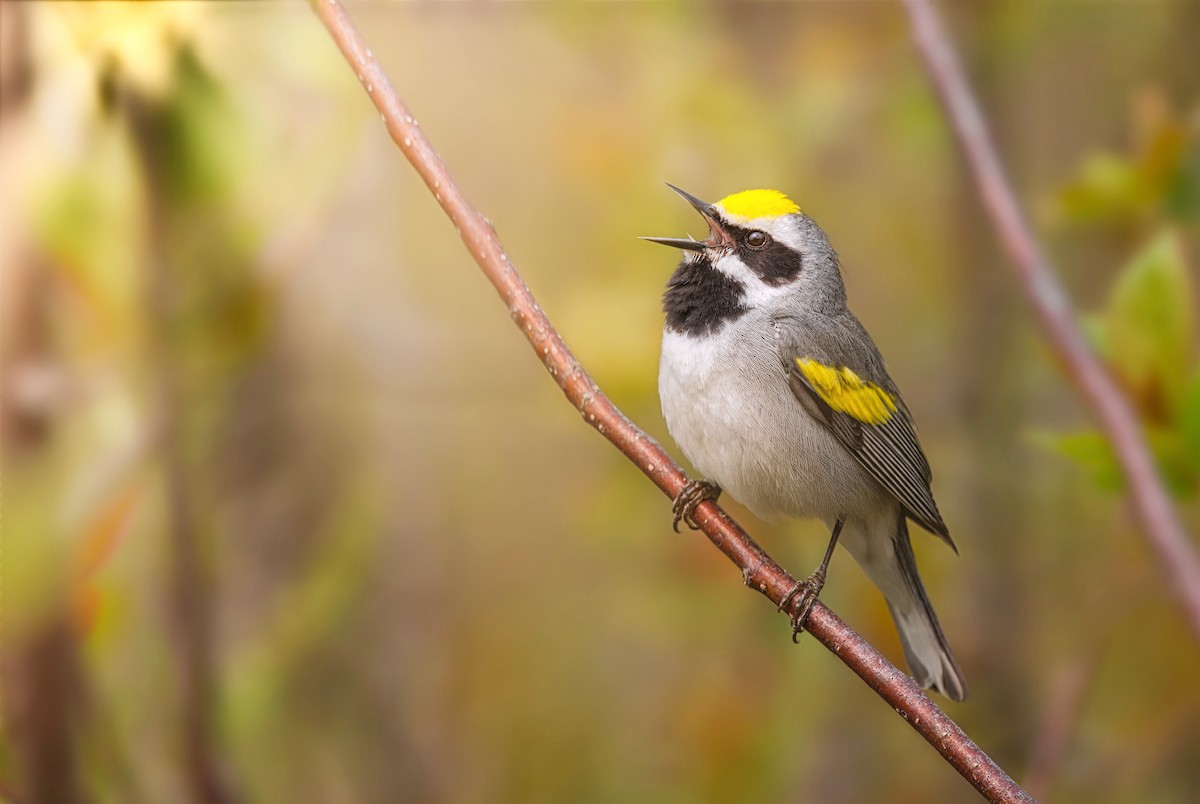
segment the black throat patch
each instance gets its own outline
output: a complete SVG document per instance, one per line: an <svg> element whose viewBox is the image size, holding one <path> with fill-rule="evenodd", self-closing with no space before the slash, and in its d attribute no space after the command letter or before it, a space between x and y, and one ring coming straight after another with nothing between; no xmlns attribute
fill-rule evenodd
<svg viewBox="0 0 1200 804"><path fill-rule="evenodd" d="M750 310L742 302L745 288L741 283L715 269L706 255L687 256L680 264L668 282L663 298L663 308L666 315L666 326L669 331L687 335L705 335L715 333L727 322L739 318Z"/></svg>

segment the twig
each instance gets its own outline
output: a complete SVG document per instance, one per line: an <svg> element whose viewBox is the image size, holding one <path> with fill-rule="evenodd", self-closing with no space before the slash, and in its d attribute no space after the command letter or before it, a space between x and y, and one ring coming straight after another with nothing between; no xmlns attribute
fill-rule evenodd
<svg viewBox="0 0 1200 804"><path fill-rule="evenodd" d="M1070 665L1058 673L1052 684L1042 724L1033 743L1029 764L1025 774L1025 785L1033 794L1048 798L1070 744L1099 664L1099 651L1078 658Z"/></svg>
<svg viewBox="0 0 1200 804"><path fill-rule="evenodd" d="M215 743L215 720L217 684L209 582L195 520L194 502L188 486L179 422L180 398L178 373L163 342L171 320L171 277L164 239L171 202L163 185L165 175L171 168L163 151L162 110L120 77L113 78L120 83L118 95L139 159L146 190L147 273L145 295L148 318L155 330L150 357L155 385L155 404L161 417L160 453L163 467L169 553L168 612L171 621L181 698L180 722L185 773L191 799L196 804L228 804L236 798L224 776Z"/></svg>
<svg viewBox="0 0 1200 804"><path fill-rule="evenodd" d="M13 770L15 793L10 800L6 782L0 792L6 801L33 802L53 801L74 804L90 801L81 760L81 730L87 720L89 704L84 686L78 644L65 611L55 611L10 649L6 669L6 709L4 713L11 752L16 762Z"/></svg>
<svg viewBox="0 0 1200 804"><path fill-rule="evenodd" d="M1083 336L1070 303L1047 258L1024 217L1006 175L980 109L967 81L952 45L930 0L903 0L912 22L914 39L971 168L982 200L1051 344L1111 440L1128 481L1133 502L1151 546L1172 583L1194 631L1200 636L1200 561L1169 498L1128 403Z"/></svg>
<svg viewBox="0 0 1200 804"><path fill-rule="evenodd" d="M363 84L393 139L423 179L459 232L470 253L506 303L512 317L568 399L588 423L615 445L667 495L674 498L687 482L687 477L655 440L639 429L602 393L559 336L503 250L490 223L470 206L367 46L338 0L310 0L310 4ZM1032 801L907 675L896 668L819 601L810 613L806 629L853 670L919 732L965 778L988 799L999 802ZM745 583L778 605L796 582L715 504L707 501L696 509L695 519L712 543L742 570Z"/></svg>

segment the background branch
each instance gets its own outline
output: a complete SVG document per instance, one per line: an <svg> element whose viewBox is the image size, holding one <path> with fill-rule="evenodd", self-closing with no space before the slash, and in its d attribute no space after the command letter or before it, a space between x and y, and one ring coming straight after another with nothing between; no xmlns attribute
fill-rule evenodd
<svg viewBox="0 0 1200 804"><path fill-rule="evenodd" d="M113 76L120 109L127 121L140 163L146 194L147 273L145 283L147 316L157 336L151 340L150 362L154 385L153 393L161 430L158 444L163 473L169 564L167 603L180 690L180 723L184 771L190 799L197 804L228 804L237 800L224 772L216 744L217 676L213 626L211 579L196 519L196 504L189 481L183 443L179 369L168 348L175 318L172 267L167 251L166 231L173 201L163 182L172 167L163 149L166 110L118 75Z"/></svg>
<svg viewBox="0 0 1200 804"><path fill-rule="evenodd" d="M1129 404L1087 342L1076 322L1074 311L1045 254L1023 216L980 109L931 0L904 0L912 23L914 39L970 167L983 202L1050 343L1110 439L1125 474L1135 508L1148 539L1183 606L1193 630L1200 636L1200 558L1185 532L1160 477Z"/></svg>
<svg viewBox="0 0 1200 804"><path fill-rule="evenodd" d="M1075 658L1069 665L1058 672L1050 688L1042 723L1033 741L1029 764L1024 775L1025 786L1034 795L1048 799L1075 736L1078 723L1101 661L1100 651L1093 650Z"/></svg>
<svg viewBox="0 0 1200 804"><path fill-rule="evenodd" d="M667 495L674 498L688 480L686 476L657 442L637 427L602 393L559 336L503 250L491 224L468 203L360 35L338 0L309 0L314 9L378 109L391 136L425 182L458 231L471 254L506 303L512 317L563 392L588 423L615 445ZM943 712L930 700L911 678L895 667L819 601L810 614L807 630L853 670L919 732L975 788L991 801L1033 801L1028 795ZM717 506L708 501L696 509L695 519L709 539L742 570L745 583L778 605L796 582Z"/></svg>

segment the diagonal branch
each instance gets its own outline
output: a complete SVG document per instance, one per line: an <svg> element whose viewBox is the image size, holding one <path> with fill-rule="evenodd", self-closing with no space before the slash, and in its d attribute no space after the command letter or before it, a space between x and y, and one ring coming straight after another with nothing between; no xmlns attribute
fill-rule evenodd
<svg viewBox="0 0 1200 804"><path fill-rule="evenodd" d="M468 203L360 35L338 0L309 0L313 8L366 89L393 139L423 179L458 231L470 253L509 308L510 314L561 389L587 422L614 444L667 495L675 498L687 482L687 476L654 439L638 428L606 397L569 350L506 255L491 224ZM963 777L992 802L1032 801L915 683L818 601L810 613L806 630L845 663L918 731ZM731 518L709 500L696 509L695 519L712 543L742 570L745 583L779 606L796 581L767 555Z"/></svg>
<svg viewBox="0 0 1200 804"><path fill-rule="evenodd" d="M903 0L912 22L914 39L972 171L982 200L1051 344L1111 440L1124 471L1143 530L1172 584L1194 631L1200 636L1200 558L1185 532L1158 473L1130 406L1096 355L1092 352L1076 322L1072 306L1040 245L1025 220L977 102L969 86L952 45L930 0Z"/></svg>

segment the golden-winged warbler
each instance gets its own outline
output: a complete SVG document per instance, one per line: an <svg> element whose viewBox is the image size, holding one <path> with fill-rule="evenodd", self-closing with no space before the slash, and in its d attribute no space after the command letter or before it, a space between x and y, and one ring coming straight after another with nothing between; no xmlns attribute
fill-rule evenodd
<svg viewBox="0 0 1200 804"><path fill-rule="evenodd" d="M909 518L954 547L931 493L931 471L917 438L912 418L873 341L848 307L838 259L824 231L784 194L773 190L748 190L709 204L672 187L703 216L711 231L703 242L687 238L645 238L685 252L662 297L665 319L658 389L669 432L705 481L692 481L674 502L675 526L682 520L692 526L695 506L726 491L764 520L786 516L822 519L831 529L830 545L818 570L789 593L785 606L799 597L792 629L798 634L823 585L834 546L840 541L884 595L898 631L910 670L917 681L956 701L965 700L967 689L918 574L907 526Z"/></svg>

